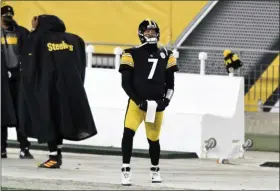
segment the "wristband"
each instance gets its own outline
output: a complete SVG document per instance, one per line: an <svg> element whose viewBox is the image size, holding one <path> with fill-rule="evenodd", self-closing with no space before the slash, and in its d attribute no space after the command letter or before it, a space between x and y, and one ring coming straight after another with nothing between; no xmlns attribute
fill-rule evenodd
<svg viewBox="0 0 280 191"><path fill-rule="evenodd" d="M173 96L174 90L172 89L168 89L165 97L166 98L170 100L171 100L172 96Z"/></svg>

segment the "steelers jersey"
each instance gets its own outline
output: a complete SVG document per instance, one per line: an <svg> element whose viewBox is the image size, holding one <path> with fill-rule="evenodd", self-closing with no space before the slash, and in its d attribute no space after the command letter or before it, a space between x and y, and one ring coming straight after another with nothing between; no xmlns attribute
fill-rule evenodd
<svg viewBox="0 0 280 191"><path fill-rule="evenodd" d="M139 46L141 47L137 47L124 50L121 57L121 61L120 65L119 72L126 70L131 70L133 75L131 82L132 86L137 94L141 99L148 100L155 100L162 99L165 93L166 75L166 71L174 72L178 71L176 59L173 55L171 51L164 48L158 48L157 51L151 53L143 46Z"/></svg>

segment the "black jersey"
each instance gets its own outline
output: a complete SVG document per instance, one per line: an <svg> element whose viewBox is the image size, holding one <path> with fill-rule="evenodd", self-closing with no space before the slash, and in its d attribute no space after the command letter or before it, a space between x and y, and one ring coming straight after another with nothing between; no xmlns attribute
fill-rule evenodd
<svg viewBox="0 0 280 191"><path fill-rule="evenodd" d="M133 73L131 81L132 87L134 88L135 92L141 99L148 100L155 100L162 99L165 93L166 73L167 71L171 71L175 72L178 71L176 60L171 51L164 48L159 48L155 51L151 53L143 46L131 48L129 49L125 49L121 57L121 61L120 65L119 72L126 70L132 70Z"/></svg>

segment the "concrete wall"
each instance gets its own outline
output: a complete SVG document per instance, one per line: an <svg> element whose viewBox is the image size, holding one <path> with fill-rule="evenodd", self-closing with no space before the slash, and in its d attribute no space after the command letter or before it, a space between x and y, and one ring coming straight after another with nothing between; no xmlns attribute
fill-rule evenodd
<svg viewBox="0 0 280 191"><path fill-rule="evenodd" d="M279 113L275 113L253 112L248 112L246 113L245 114L245 126L246 138L250 138L254 141L254 145L252 149L252 150L267 151L274 151L279 152Z"/></svg>
<svg viewBox="0 0 280 191"><path fill-rule="evenodd" d="M246 113L245 114L245 132L248 133L253 134L270 135L275 136L279 136L279 113L274 113L254 112L248 112Z"/></svg>
<svg viewBox="0 0 280 191"><path fill-rule="evenodd" d="M234 96L235 89L238 90L239 84L230 82L238 79L222 76L205 76L185 74L176 74L176 90L170 106L166 112L166 116L164 121L161 141L163 150L193 152L193 150L186 147L198 145L194 142L200 139L195 136L191 136L193 132L198 131L199 121L193 122L194 117L187 118L193 114L200 115L209 114L226 118L234 120L227 125L223 125L223 129L229 130L229 126L232 126L232 131L228 131L223 133L227 138L242 130L244 136L244 115L243 115L244 101L240 102L241 98ZM126 108L127 101L127 97L121 87L120 74L114 70L88 69L86 79L85 85L95 121L98 129L98 135L85 141L75 142L64 141L67 144L73 144L119 148L123 129L123 120ZM277 113L270 113L253 112L249 113L245 113L245 126L246 138L251 138L255 142L253 150L262 150L279 151L279 117ZM148 148L148 144L145 138L145 129L140 127L136 136L134 147L140 149L144 149ZM218 123L217 121L210 124L206 129L213 133L220 133L223 131L217 130L213 130L211 126L216 127ZM14 128L9 128L9 140L16 140L16 133ZM177 142L185 144L186 148L181 148L175 144ZM243 116L236 119L233 119L235 113ZM198 79L210 79L200 84ZM240 109L236 111L236 102L240 103ZM210 82L217 79L217 83ZM110 120L103 120L109 116ZM191 131L185 132L188 127ZM183 118L181 121L176 118ZM184 124L192 122L194 124ZM175 138L173 142L170 138ZM224 89L230 87L227 91ZM178 136L183 135L181 139ZM174 147L170 147L174 144ZM216 86L211 85L216 84Z"/></svg>

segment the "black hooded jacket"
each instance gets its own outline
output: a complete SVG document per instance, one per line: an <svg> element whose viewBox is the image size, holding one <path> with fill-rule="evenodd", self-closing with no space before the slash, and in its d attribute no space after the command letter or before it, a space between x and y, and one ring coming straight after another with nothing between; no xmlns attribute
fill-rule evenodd
<svg viewBox="0 0 280 191"><path fill-rule="evenodd" d="M85 73L86 60L85 47L85 43L79 36L65 32L66 28L63 22L58 17L51 15L41 15L38 19L39 24L35 31L32 32L29 37L29 44L22 66L22 95L23 109L21 113L21 131L29 137L37 138L40 143L48 142L61 137L68 140L77 141L88 138L97 134L93 118L85 90L83 86Z"/></svg>
<svg viewBox="0 0 280 191"><path fill-rule="evenodd" d="M1 42L1 94L1 126L6 126L13 127L17 125L15 106L14 102L13 104L12 96L10 92L9 82L8 71L13 73L13 80L15 79L17 80L19 75L18 74L19 72L18 67L14 69L12 70L14 71L9 71L7 67L5 55L4 46L7 46L7 44L3 44ZM14 20L11 26L17 35L18 43L19 63L20 61L21 57L23 50L24 52L24 47L27 43L28 39L29 31L25 28L17 24ZM6 35L4 30L2 28L2 37L6 39Z"/></svg>
<svg viewBox="0 0 280 191"><path fill-rule="evenodd" d="M11 26L12 30L14 30L17 36L18 40L19 53L21 56L23 49L24 51L24 46L28 40L28 37L30 33L25 27L18 25L18 24L14 19ZM2 33L4 34L2 34L4 38L6 38L6 34L3 28L2 31L3 29Z"/></svg>
<svg viewBox="0 0 280 191"><path fill-rule="evenodd" d="M2 129L5 125L6 126L12 127L17 125L16 114L14 109L14 105L10 91L10 89L8 79L8 72L6 66L6 61L4 52L3 54L3 49L1 44L1 127Z"/></svg>

